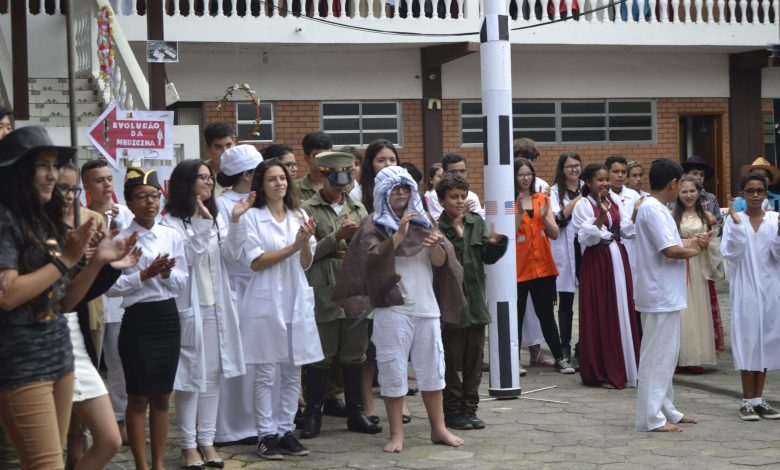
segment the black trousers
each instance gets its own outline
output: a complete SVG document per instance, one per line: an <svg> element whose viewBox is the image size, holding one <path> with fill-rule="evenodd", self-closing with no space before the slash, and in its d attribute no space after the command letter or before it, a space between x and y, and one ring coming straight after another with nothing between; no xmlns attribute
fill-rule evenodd
<svg viewBox="0 0 780 470"><path fill-rule="evenodd" d="M561 346L570 347L572 333L573 317L573 304L575 293L573 292L558 292L558 318Z"/></svg>
<svg viewBox="0 0 780 470"><path fill-rule="evenodd" d="M556 361L562 357L560 338L554 315L554 306L556 298L556 276L550 276L517 283L518 311L518 338L522 339L522 325L525 314L527 298L530 292L532 302L541 326L543 335Z"/></svg>
<svg viewBox="0 0 780 470"><path fill-rule="evenodd" d="M442 338L445 357L445 381L446 385L443 391L443 402L445 414L460 411L477 411L479 400L479 388L482 377L482 368L485 340L485 325L474 325L463 328L442 328ZM462 372L462 376L457 372L460 368Z"/></svg>

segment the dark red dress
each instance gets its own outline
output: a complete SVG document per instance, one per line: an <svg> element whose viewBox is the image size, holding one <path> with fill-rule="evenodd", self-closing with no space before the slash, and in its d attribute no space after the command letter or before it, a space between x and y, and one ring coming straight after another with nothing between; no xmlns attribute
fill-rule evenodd
<svg viewBox="0 0 780 470"><path fill-rule="evenodd" d="M579 352L580 374L584 385L597 386L607 383L618 389L623 389L627 381L618 311L618 303L610 244L601 244L587 247L582 255L579 276ZM624 267L629 314L635 357L638 361L640 340L637 328L633 297L632 277L626 250L620 241L612 241L618 246ZM618 232L620 225L620 211L617 203L612 203L609 209L611 221L604 222L610 231ZM595 214L599 211L591 201Z"/></svg>

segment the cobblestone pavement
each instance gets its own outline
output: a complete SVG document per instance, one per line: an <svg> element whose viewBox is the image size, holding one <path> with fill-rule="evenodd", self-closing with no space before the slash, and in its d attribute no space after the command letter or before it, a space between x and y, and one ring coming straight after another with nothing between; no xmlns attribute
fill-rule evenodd
<svg viewBox="0 0 780 470"><path fill-rule="evenodd" d="M733 369L729 351L719 355L719 365L708 369L703 375L675 375L675 403L680 410L699 419L698 425L683 425L683 433L638 433L633 430L636 396L636 389L607 390L582 386L578 375L562 375L547 367L527 367L528 375L520 380L524 392L551 387L514 400L492 400L487 397L488 377L485 373L482 390L485 394L479 413L487 424L487 429L456 432L466 440L464 447L453 449L431 444L428 438L429 429L420 395L408 400L413 419L407 426L406 450L401 454L384 454L381 448L389 433L372 436L346 432L346 425L343 419L326 417L321 437L303 442L312 452L308 457L289 457L283 462L267 462L256 456L252 446L225 447L220 450L228 469L284 469L288 468L317 469L343 468L366 469L400 468L409 469L447 468L510 469L651 469L706 468L710 470L747 467L780 468L780 421L741 422L737 415L741 390L739 376ZM179 468L176 425L172 418L167 464L169 469ZM765 396L779 406L778 373L769 373ZM123 448L109 468L114 469L134 468L129 449ZM724 327L728 338L729 322L728 295L723 291L720 296ZM387 426L381 401L377 398L377 406L383 425ZM527 365L527 354L524 350L523 359Z"/></svg>

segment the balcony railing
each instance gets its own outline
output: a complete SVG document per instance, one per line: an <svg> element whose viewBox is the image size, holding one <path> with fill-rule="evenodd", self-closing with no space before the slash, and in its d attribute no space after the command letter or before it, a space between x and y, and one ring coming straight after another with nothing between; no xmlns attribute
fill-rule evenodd
<svg viewBox="0 0 780 470"><path fill-rule="evenodd" d="M185 42L307 44L327 43L338 44L436 43L478 40L484 0L164 0L165 39ZM509 11L512 42L526 44L701 46L732 48L756 48L778 41L780 0L505 0ZM130 41L146 40L147 0L107 0L111 3ZM30 14L61 14L60 2L56 0L28 0ZM6 12L9 0L0 0L0 13Z"/></svg>

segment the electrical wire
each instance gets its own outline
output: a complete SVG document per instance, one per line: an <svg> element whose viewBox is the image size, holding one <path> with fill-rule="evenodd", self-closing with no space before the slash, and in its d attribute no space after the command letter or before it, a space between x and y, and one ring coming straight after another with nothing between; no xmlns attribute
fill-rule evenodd
<svg viewBox="0 0 780 470"><path fill-rule="evenodd" d="M450 33L427 33L396 31L385 30L340 23L321 18L304 15L293 15L297 18L311 21L329 26L337 27L364 32L389 35L394 35L418 37L454 37L480 35L480 31L472 32ZM545 26L574 19L574 16L570 15L565 18L561 18L519 27L511 28L510 31L517 31ZM628 0L612 0L608 4L582 12L577 15L578 18L587 15L625 3ZM281 13L282 9L276 5L272 5L273 9ZM261 0L259 5L264 5L269 2ZM419 1L424 2L424 0Z"/></svg>

